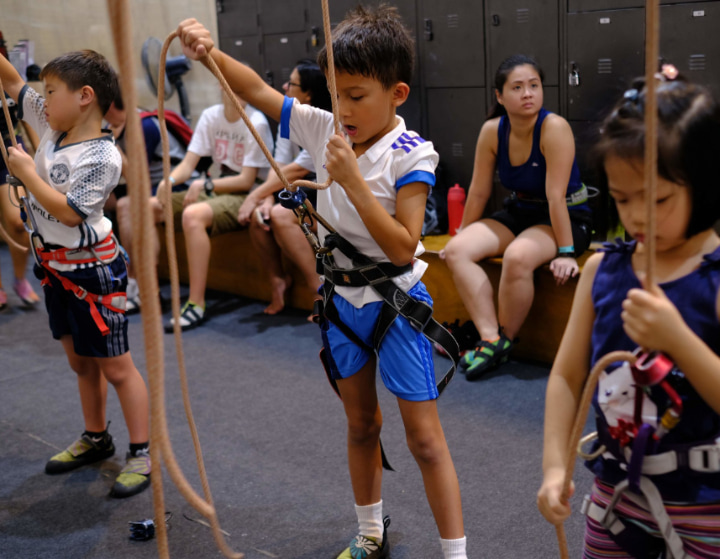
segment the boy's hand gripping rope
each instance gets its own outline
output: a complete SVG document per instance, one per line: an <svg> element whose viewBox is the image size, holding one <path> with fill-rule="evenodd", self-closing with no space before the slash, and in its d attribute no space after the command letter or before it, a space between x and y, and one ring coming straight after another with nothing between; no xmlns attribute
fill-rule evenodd
<svg viewBox="0 0 720 559"><path fill-rule="evenodd" d="M18 188L23 186L22 182L12 175L8 154L5 145L4 141L0 138L0 149L8 174L8 183L14 192L20 208L23 221L25 221L26 217L24 206L24 198L19 195ZM18 147L17 141L13 129L12 122L6 100L2 83L0 79L0 95L4 116L8 130L10 134L12 146L16 148ZM27 247L19 244L13 239L0 223L0 236L5 240L7 244L20 251L27 252ZM10 196L10 188L7 195Z"/></svg>
<svg viewBox="0 0 720 559"><path fill-rule="evenodd" d="M174 231L170 205L166 203L166 225L173 296L173 312L175 319L175 336L184 405L194 444L201 482L205 495L205 500L195 492L184 476L175 459L168 434L164 397L164 347L158 291L158 284L152 243L138 242L136 250L138 281L143 302L142 315L147 366L151 400L151 439L150 452L153 463L152 486L155 517L162 518L165 512L164 497L162 485L162 465L164 465L179 491L192 506L209 521L216 544L226 558L241 559L243 555L232 550L224 539L210 491L196 429L192 415L179 331L179 293L177 263L174 242ZM145 239L152 233L154 226L146 194L149 190L149 175L140 120L136 111L137 95L135 88L130 9L127 0L107 0L107 4L120 71L122 91L128 111L126 130L129 161L133 162L128 174L134 238ZM169 176L168 136L162 109L163 98L162 94L159 98L159 118L164 151L164 175ZM161 522L156 525L159 556L163 559L169 559L166 524ZM164 46L160 75L164 78L166 54L171 35Z"/></svg>
<svg viewBox="0 0 720 559"><path fill-rule="evenodd" d="M646 0L646 41L645 56L646 90L644 123L645 127L644 168L645 189L648 194L646 198L646 229L645 242L647 249L646 274L646 287L654 286L655 264L655 236L656 226L655 203L657 187L657 140L658 116L655 73L659 54L659 0ZM569 494L578 446L594 392L601 372L612 363L619 361L628 361L632 366L638 358L636 354L625 351L616 351L605 355L597 361L585 383L567 449L566 472L561 498L561 502L567 502ZM561 559L569 559L569 554L566 536L562 522L556 525L556 529Z"/></svg>

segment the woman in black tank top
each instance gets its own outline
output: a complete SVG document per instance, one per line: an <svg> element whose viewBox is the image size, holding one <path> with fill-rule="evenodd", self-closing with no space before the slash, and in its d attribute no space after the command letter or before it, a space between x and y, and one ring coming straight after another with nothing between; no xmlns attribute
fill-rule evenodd
<svg viewBox="0 0 720 559"><path fill-rule="evenodd" d="M515 338L531 307L534 293L533 271L548 261L558 285L579 274L575 255L583 253L589 245L591 229L586 191L580 180L575 158L574 136L566 119L543 109L543 73L537 63L529 57L518 55L509 58L500 65L495 78L496 107L482 127L476 149L474 169L460 231L451 239L443 253L461 297L479 334L477 346L466 353L461 360L461 369L469 380L474 380L507 360ZM496 168L503 185L513 193L503 210L481 220L491 192ZM496 312L492 286L486 274L476 262L502 255L503 261Z"/></svg>

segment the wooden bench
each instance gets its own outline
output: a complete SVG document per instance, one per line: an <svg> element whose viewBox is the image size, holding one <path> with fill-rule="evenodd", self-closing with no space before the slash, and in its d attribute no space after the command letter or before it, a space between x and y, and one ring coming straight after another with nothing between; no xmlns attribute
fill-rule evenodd
<svg viewBox="0 0 720 559"><path fill-rule="evenodd" d="M578 278L571 279L563 286L556 285L548 266L543 266L535 273L535 298L528 317L518 335L519 342L513 352L514 358L551 364L554 358L568 318ZM267 274L253 248L247 230L241 230L211 238L212 250L208 280L208 288L266 301L270 300L270 289ZM441 322L465 321L470 319L453 283L452 275L444 260L440 259L439 253L449 240L448 235L426 237L423 241L427 251L421 258L430 264L423 278L434 301L436 319ZM294 279L287 302L290 307L306 310L312 310L314 294L296 268L289 262L283 263ZM187 283L188 279L186 251L182 232L176 232L179 271L181 281ZM493 258L481 264L489 276L496 294L501 270L502 258ZM164 225L159 227L162 248L158 272L161 278L169 278L169 271L164 243ZM592 252L589 251L579 259L580 267Z"/></svg>

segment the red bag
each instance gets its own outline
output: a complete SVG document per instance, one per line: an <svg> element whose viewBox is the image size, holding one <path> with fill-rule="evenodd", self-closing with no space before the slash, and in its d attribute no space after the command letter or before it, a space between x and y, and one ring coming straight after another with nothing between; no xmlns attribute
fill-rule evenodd
<svg viewBox="0 0 720 559"><path fill-rule="evenodd" d="M189 145L193 132L188 123L180 114L168 109L164 110L166 124L169 132L186 148ZM153 111L149 111L141 112L140 115L141 120L150 117L158 117L158 110Z"/></svg>

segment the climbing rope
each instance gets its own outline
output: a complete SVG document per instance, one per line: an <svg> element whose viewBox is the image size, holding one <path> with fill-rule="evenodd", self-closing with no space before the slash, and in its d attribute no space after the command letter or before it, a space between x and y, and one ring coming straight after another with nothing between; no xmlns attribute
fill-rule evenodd
<svg viewBox="0 0 720 559"><path fill-rule="evenodd" d="M659 53L659 0L646 0L646 12L645 85L646 89L644 122L645 130L644 161L644 177L646 194L646 229L645 236L646 260L645 264L646 284L648 288L654 285L655 275L655 240L656 223L655 204L657 188L657 139L658 119L656 85L656 70ZM586 420L593 395L601 372L614 362L626 361L633 365L638 357L629 351L616 351L605 355L597 361L586 381L578 407L567 449L566 473L561 495L561 502L568 501L578 446ZM569 554L564 526L560 523L556 525L556 533L560 550L560 559L569 559Z"/></svg>
<svg viewBox="0 0 720 559"><path fill-rule="evenodd" d="M136 110L137 98L134 81L135 71L133 61L131 18L127 0L108 0L107 3L120 72L123 97L128 110L126 128L128 160L135 162L128 170L128 178L134 239L138 239L136 251L138 282L143 303L142 317L151 405L151 437L150 452L153 464L152 485L155 518L164 518L165 511L162 481L162 464L166 467L171 478L184 498L201 514L208 519L217 545L226 558L241 559L243 555L232 550L225 541L209 489L196 430L190 409L186 378L181 349L178 353L183 396L195 447L205 498L201 498L188 483L176 461L169 438L164 399L164 385L163 338L156 266L152 244L140 241L153 235L154 224L146 195L150 190L148 170L140 119ZM168 250L173 284L173 310L177 326L179 315L177 265L173 242L173 250ZM162 559L169 558L166 527L164 522L157 522L158 553ZM163 115L161 130L166 155L164 159L165 177L169 172L169 159L167 155L167 132ZM170 239L173 231L173 218L166 221Z"/></svg>
<svg viewBox="0 0 720 559"><path fill-rule="evenodd" d="M14 129L10 115L4 92L4 87L0 79L0 93L3 111L8 131L10 132L11 142L13 147L18 147L17 141L13 131ZM20 251L27 252L27 247L17 243L4 228L0 221L0 236L5 240L7 244ZM8 182L12 180L10 177L14 178L12 173L8 155L5 145L4 140L0 139L0 150L7 170L9 175ZM19 196L17 184L10 184L10 187L15 191L15 195L21 210L21 216L23 211L23 204L22 197ZM10 196L10 188L8 194Z"/></svg>

